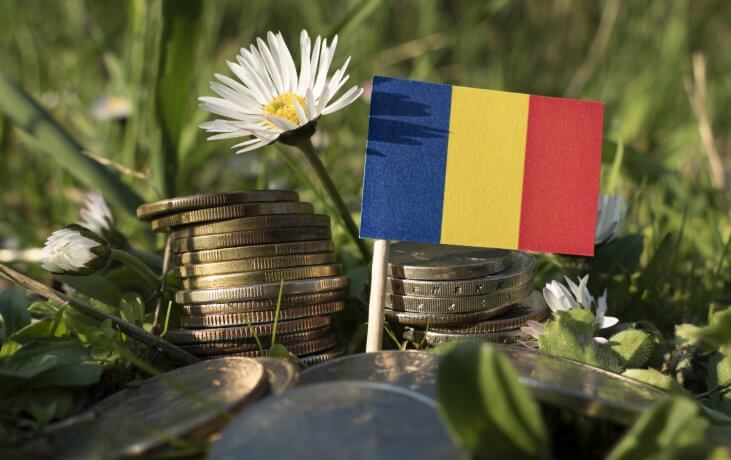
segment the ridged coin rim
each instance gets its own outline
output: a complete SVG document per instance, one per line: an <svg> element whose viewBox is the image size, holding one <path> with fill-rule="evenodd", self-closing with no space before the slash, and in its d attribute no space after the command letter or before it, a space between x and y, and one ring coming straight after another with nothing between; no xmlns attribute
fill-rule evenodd
<svg viewBox="0 0 731 460"><path fill-rule="evenodd" d="M259 336L259 337L272 335L274 325L271 323L262 324L204 329L180 329L168 331L165 337L168 341L178 344L210 342L219 342L232 341ZM282 321L277 324L277 332L284 334L298 332L325 327L331 325L331 318L328 316L320 316L288 321Z"/></svg>
<svg viewBox="0 0 731 460"><path fill-rule="evenodd" d="M283 214L309 214L313 213L313 207L311 203L295 201L277 201L273 202L238 204L186 211L180 213L170 214L151 220L150 225L154 231L166 228L175 227L197 223L225 220L236 218L251 216Z"/></svg>
<svg viewBox="0 0 731 460"><path fill-rule="evenodd" d="M416 243L400 242L390 246L390 253L387 271L389 276L396 278L402 278L416 280L451 280L476 278L498 273L507 268L509 263L511 251L502 249L460 247L447 245L435 245L423 243ZM452 265L422 265L426 263L434 263L448 256L435 254L430 258L427 253L422 259L412 255L420 249L426 252L430 250L437 251L450 249L467 251L471 250L476 253L484 253L485 255L478 257L463 256L459 259L455 259ZM491 252L495 255L487 256ZM453 253L451 257L456 257Z"/></svg>
<svg viewBox="0 0 731 460"><path fill-rule="evenodd" d="M342 274L342 266L339 264L328 264L303 267L294 267L271 270L265 270L224 274L220 275L213 275L182 279L182 284L185 289L211 289L245 285L259 283L270 283L293 280L337 276Z"/></svg>
<svg viewBox="0 0 731 460"><path fill-rule="evenodd" d="M251 230L271 229L293 227L330 227L330 216L321 214L282 214L280 215L270 215L236 218L213 223L201 224L193 224L189 226L177 228L170 233L171 239L178 239Z"/></svg>
<svg viewBox="0 0 731 460"><path fill-rule="evenodd" d="M475 312L499 306L518 303L522 301L532 293L533 289L531 282L519 286L490 294L479 296L451 297L447 298L443 297L406 296L390 293L386 295L385 307L391 310L401 312L444 314L463 314Z"/></svg>
<svg viewBox="0 0 731 460"><path fill-rule="evenodd" d="M138 219L146 221L160 215L204 208L217 207L226 205L256 202L299 201L299 195L296 191L286 190L252 190L246 191L223 192L193 195L173 198L142 204L137 208L136 213Z"/></svg>
<svg viewBox="0 0 731 460"><path fill-rule="evenodd" d="M301 357L328 350L332 349L338 344L334 334L323 338L305 342L295 343L286 346L288 351L298 357ZM212 359L230 356L237 357L265 357L270 355L269 350L255 350L253 351L248 351L228 353L227 354L213 355L205 358L207 359Z"/></svg>
<svg viewBox="0 0 731 460"><path fill-rule="evenodd" d="M276 315L276 310L262 310L243 313L218 314L202 316L180 316L180 325L185 328L211 328L253 324L267 323L274 322ZM316 316L329 315L341 311L345 308L345 301L338 301L329 303L299 307L280 309L278 320L283 321Z"/></svg>
<svg viewBox="0 0 731 460"><path fill-rule="evenodd" d="M388 309L385 310L385 316L387 321L403 326L412 326L429 327L449 325L473 323L486 320L500 315L508 311L513 305L509 304L494 307L474 312L453 314L455 313L420 313L395 311Z"/></svg>
<svg viewBox="0 0 731 460"><path fill-rule="evenodd" d="M332 235L329 227L291 227L285 228L246 231L186 238L171 241L171 251L176 254L185 252L200 251L235 247L303 241L310 241L329 240Z"/></svg>
<svg viewBox="0 0 731 460"><path fill-rule="evenodd" d="M178 265L184 265L212 263L252 258L281 256L298 254L334 252L334 243L330 240L313 240L311 241L306 241L266 244L250 246L242 246L208 250L185 252L177 254L173 257Z"/></svg>
<svg viewBox="0 0 731 460"><path fill-rule="evenodd" d="M241 302L217 303L207 304L185 305L180 306L182 315L189 316L202 316L216 314L244 313L253 311L270 310L276 309L278 299L274 298L270 299L263 299ZM282 297L280 307L282 310L292 308L332 302L346 299L348 292L345 290L339 290L308 294Z"/></svg>
<svg viewBox="0 0 731 460"><path fill-rule="evenodd" d="M203 304L275 298L279 295L280 282L216 289L200 290L182 290L177 292L175 299L177 304ZM293 280L283 283L282 296L287 296L348 289L350 281L346 275L332 277L297 280Z"/></svg>
<svg viewBox="0 0 731 460"><path fill-rule="evenodd" d="M299 267L318 265L324 265L336 263L336 257L334 253L328 253L297 254L293 255L243 259L203 264L183 265L177 267L176 272L180 277L185 278L200 276L219 275L231 273L264 270L271 270L284 268Z"/></svg>
<svg viewBox="0 0 731 460"><path fill-rule="evenodd" d="M259 345L254 338L247 338L239 341L225 342L215 342L188 344L182 344L178 346L183 349L196 356L208 356L216 354L222 354L245 351L252 351L260 349ZM278 334L276 338L276 342L284 345L321 338L331 334L332 332L331 327L326 327L300 332L280 335ZM261 347L271 347L271 336L260 337Z"/></svg>
<svg viewBox="0 0 731 460"><path fill-rule="evenodd" d="M325 362L336 358L344 355L346 351L345 347L339 346L331 350L323 353L315 354L307 356L300 358L299 362L301 366L307 367Z"/></svg>

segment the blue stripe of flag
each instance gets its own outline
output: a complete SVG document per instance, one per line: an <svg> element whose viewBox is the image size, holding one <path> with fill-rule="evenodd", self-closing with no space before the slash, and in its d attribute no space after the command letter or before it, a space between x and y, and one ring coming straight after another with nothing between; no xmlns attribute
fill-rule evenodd
<svg viewBox="0 0 731 460"><path fill-rule="evenodd" d="M438 243L440 239L451 103L451 86L446 85L396 79L374 76L369 124L361 217L360 237L368 238L393 239Z"/></svg>

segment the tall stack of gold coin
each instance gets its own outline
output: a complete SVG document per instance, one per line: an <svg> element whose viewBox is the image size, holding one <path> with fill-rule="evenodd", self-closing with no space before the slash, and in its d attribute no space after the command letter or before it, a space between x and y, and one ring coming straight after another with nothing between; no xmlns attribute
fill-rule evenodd
<svg viewBox="0 0 731 460"><path fill-rule="evenodd" d="M533 256L519 251L411 243L397 243L391 245L388 269L386 305L386 318L393 327L402 332L402 338L430 346L451 341L480 341L506 343L529 338L519 330L529 320L544 320L548 314L548 309L540 293L533 290L532 282L535 272L535 260Z"/></svg>
<svg viewBox="0 0 731 460"><path fill-rule="evenodd" d="M149 221L154 231L169 231L172 259L184 287L175 296L180 315L180 327L168 331L165 338L191 353L204 358L214 358L222 355L267 356L273 337L306 365L321 362L343 354L330 328L333 314L344 308L349 281L336 261L328 216L315 214L310 203L300 202L297 192L284 190L257 190L236 192L205 194L169 199L142 205L137 210L138 219Z"/></svg>

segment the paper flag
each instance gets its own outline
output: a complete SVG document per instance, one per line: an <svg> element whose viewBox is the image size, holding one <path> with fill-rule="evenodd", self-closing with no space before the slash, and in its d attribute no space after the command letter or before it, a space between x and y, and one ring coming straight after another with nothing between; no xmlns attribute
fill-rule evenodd
<svg viewBox="0 0 731 460"><path fill-rule="evenodd" d="M583 255L593 255L596 213L599 189L603 118L603 103L548 97L381 77L374 77L364 179L360 235L364 238L426 242Z"/></svg>

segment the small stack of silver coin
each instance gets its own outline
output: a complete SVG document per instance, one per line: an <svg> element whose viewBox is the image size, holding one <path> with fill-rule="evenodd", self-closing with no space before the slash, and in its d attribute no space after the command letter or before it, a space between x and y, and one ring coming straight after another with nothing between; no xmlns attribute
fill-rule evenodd
<svg viewBox="0 0 731 460"><path fill-rule="evenodd" d="M336 260L328 216L315 214L310 203L300 202L297 192L282 190L257 190L251 191L206 194L168 199L140 206L137 211L138 219L149 221L153 230L169 232L171 261L184 287L175 296L181 324L166 333L165 338L193 354L206 359L229 355L254 357L267 355L272 342L282 344L305 364L319 363L343 354L330 328L333 314L344 308L349 282Z"/></svg>
<svg viewBox="0 0 731 460"><path fill-rule="evenodd" d="M386 320L407 339L421 346L432 346L451 341L480 341L508 343L529 338L519 330L529 320L541 321L547 317L548 309L540 293L534 291L532 282L535 274L535 260L533 256L517 251L412 243L397 243L391 245L389 258L386 301Z"/></svg>

